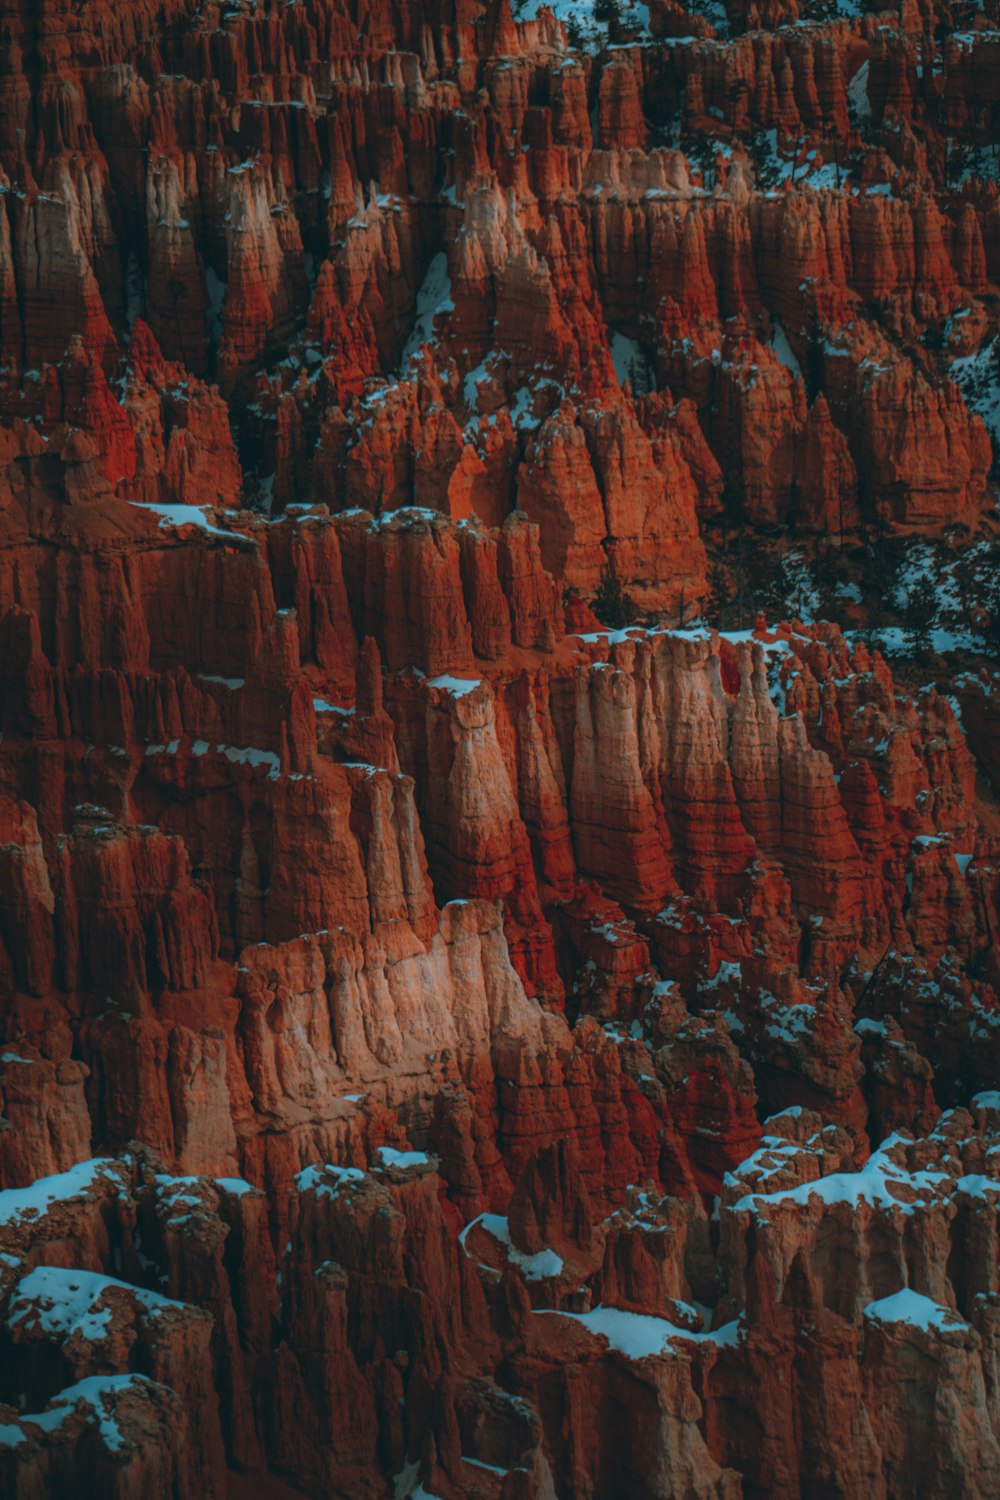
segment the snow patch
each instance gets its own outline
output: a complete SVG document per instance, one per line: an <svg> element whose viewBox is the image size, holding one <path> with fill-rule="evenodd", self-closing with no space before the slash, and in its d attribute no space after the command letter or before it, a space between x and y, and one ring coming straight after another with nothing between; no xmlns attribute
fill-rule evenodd
<svg viewBox="0 0 1000 1500"><path fill-rule="evenodd" d="M949 1331L964 1329L968 1326L958 1314L909 1288L905 1288L894 1294L870 1303L864 1308L863 1316L872 1321L885 1324L905 1323L929 1331L933 1329Z"/></svg>
<svg viewBox="0 0 1000 1500"><path fill-rule="evenodd" d="M866 60L854 75L847 89L847 96L849 109L860 126L865 124L871 119L871 107L868 96L869 62Z"/></svg>
<svg viewBox="0 0 1000 1500"><path fill-rule="evenodd" d="M953 361L949 371L950 377L960 388L966 404L970 410L979 414L987 428L993 445L995 455L1000 452L1000 338L995 338L973 354Z"/></svg>
<svg viewBox="0 0 1000 1500"><path fill-rule="evenodd" d="M486 1232L505 1246L509 1262L519 1267L528 1280L540 1280L559 1275L563 1268L562 1258L549 1247L532 1254L521 1251L513 1245L510 1236L508 1219L503 1216L487 1213L482 1215L480 1221Z"/></svg>
<svg viewBox="0 0 1000 1500"><path fill-rule="evenodd" d="M429 679L427 684L429 687L442 689L456 697L467 695L473 691L481 685L481 679L461 679L445 673L435 678Z"/></svg>
<svg viewBox="0 0 1000 1500"><path fill-rule="evenodd" d="M635 1360L657 1355L676 1354L672 1341L681 1340L691 1342L712 1343L718 1346L735 1346L738 1339L738 1322L734 1320L714 1332L698 1333L677 1326L662 1318L600 1306L587 1313L578 1314L546 1309L535 1309L539 1313L573 1318L596 1336L603 1335L613 1349Z"/></svg>
<svg viewBox="0 0 1000 1500"><path fill-rule="evenodd" d="M117 1395L138 1385L153 1383L147 1377L137 1374L117 1374L88 1377L65 1389L52 1399L48 1410L34 1414L25 1414L21 1419L50 1432L56 1430L81 1402L90 1407L98 1417L98 1431L105 1448L113 1454L121 1450L125 1441L114 1417L108 1410L109 1402L112 1406Z"/></svg>
<svg viewBox="0 0 1000 1500"><path fill-rule="evenodd" d="M230 763L245 764L254 767L267 766L269 779L277 779L280 774L280 757L274 752L251 747L235 747L221 744L216 747Z"/></svg>
<svg viewBox="0 0 1000 1500"><path fill-rule="evenodd" d="M317 1163L300 1171L294 1180L297 1191L312 1191L319 1197L336 1197L341 1188L349 1184L362 1181L367 1175L359 1169L330 1164L321 1164Z"/></svg>
<svg viewBox="0 0 1000 1500"><path fill-rule="evenodd" d="M796 377L801 378L802 372L800 364L789 342L786 334L781 324L775 319L772 346L776 355L782 364Z"/></svg>
<svg viewBox="0 0 1000 1500"><path fill-rule="evenodd" d="M564 26L571 46L590 52L598 52L608 44L608 20L600 18L602 8L599 0L514 0L513 10L516 21L527 21L536 19L542 9L549 9ZM617 10L621 22L638 33L640 42L650 40L650 18L648 6L635 0L628 4L623 0Z"/></svg>
<svg viewBox="0 0 1000 1500"><path fill-rule="evenodd" d="M413 1150L407 1151L402 1151L386 1146L381 1146L376 1153L382 1166L392 1168L398 1168L403 1170L416 1166L428 1165L429 1161L427 1153Z"/></svg>
<svg viewBox="0 0 1000 1500"><path fill-rule="evenodd" d="M626 380L630 382L634 396L648 394L656 389L655 373L649 359L636 342L622 333L615 331L611 334L610 344L612 359L619 384L624 387Z"/></svg>
<svg viewBox="0 0 1000 1500"><path fill-rule="evenodd" d="M439 252L431 259L423 281L417 293L415 322L414 327L403 349L401 366L405 370L422 343L433 341L435 320L438 314L454 311L447 258L444 252Z"/></svg>
<svg viewBox="0 0 1000 1500"><path fill-rule="evenodd" d="M910 1216L933 1200L942 1187L953 1185L955 1191L982 1198L1000 1192L1000 1181L975 1174L954 1180L950 1174L929 1169L909 1171L893 1159L892 1152L906 1142L904 1137L894 1133L883 1142L858 1172L835 1172L774 1193L747 1192L732 1205L733 1213L749 1212L766 1221L770 1209L784 1206L805 1205L814 1198L827 1205L846 1203L856 1210L863 1204ZM746 1171L752 1169L755 1160L752 1156L733 1173L727 1173L724 1182L730 1187L740 1185Z"/></svg>
<svg viewBox="0 0 1000 1500"><path fill-rule="evenodd" d="M232 533L215 526L209 520L205 512L210 508L183 504L131 501L132 505L160 516L160 528L178 528L185 525L194 525L211 534L225 537L228 541L241 540Z"/></svg>
<svg viewBox="0 0 1000 1500"><path fill-rule="evenodd" d="M112 1158L95 1158L77 1164L66 1172L39 1179L27 1187L0 1191L0 1224L11 1223L23 1218L33 1218L45 1212L54 1203L82 1196L94 1186L95 1180L102 1171L115 1165Z"/></svg>
<svg viewBox="0 0 1000 1500"><path fill-rule="evenodd" d="M252 1184L241 1178L223 1177L213 1179L215 1186L232 1196L240 1197L255 1190Z"/></svg>
<svg viewBox="0 0 1000 1500"><path fill-rule="evenodd" d="M39 1266L20 1280L8 1305L7 1326L11 1328L23 1325L40 1328L44 1333L66 1338L75 1333L88 1340L98 1340L109 1330L112 1314L111 1307L97 1308L97 1304L109 1289L117 1288L128 1292L141 1307L154 1315L170 1308L181 1308L183 1304L102 1274L50 1266Z"/></svg>

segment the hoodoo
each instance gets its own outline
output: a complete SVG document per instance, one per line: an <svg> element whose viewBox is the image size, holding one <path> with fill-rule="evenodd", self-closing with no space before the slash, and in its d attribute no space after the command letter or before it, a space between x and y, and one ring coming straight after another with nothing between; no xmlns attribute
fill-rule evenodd
<svg viewBox="0 0 1000 1500"><path fill-rule="evenodd" d="M1000 1492L1000 84L998 1L760 0L229 0L0 0L0 1496L16 1500L989 1500Z"/></svg>

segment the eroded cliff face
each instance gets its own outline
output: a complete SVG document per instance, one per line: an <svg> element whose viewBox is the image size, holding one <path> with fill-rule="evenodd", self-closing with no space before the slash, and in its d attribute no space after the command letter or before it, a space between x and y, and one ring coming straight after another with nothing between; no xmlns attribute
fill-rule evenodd
<svg viewBox="0 0 1000 1500"><path fill-rule="evenodd" d="M926 684L848 631L795 618L720 635L697 622L710 588L706 547L724 524L830 537L972 531L991 502L990 399L1000 219L988 165L998 42L983 20L928 7L827 21L791 0L706 17L663 2L606 19L507 6L63 5L4 10L0 284L0 1492L195 1499L226 1494L580 1500L603 1496L991 1496L1000 1488L999 679L983 656ZM603 628L613 591L626 589L646 624Z"/></svg>

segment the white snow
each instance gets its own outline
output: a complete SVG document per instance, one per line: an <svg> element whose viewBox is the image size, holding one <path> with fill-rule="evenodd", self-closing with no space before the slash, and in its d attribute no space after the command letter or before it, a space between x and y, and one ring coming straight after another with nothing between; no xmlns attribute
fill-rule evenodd
<svg viewBox="0 0 1000 1500"><path fill-rule="evenodd" d="M792 349L782 325L775 319L772 346L775 353L782 364L786 366L795 377L801 378L802 372L799 362Z"/></svg>
<svg viewBox="0 0 1000 1500"><path fill-rule="evenodd" d="M968 408L982 417L991 438L995 454L1000 451L1000 339L993 339L973 354L953 361L949 370L950 377L960 388Z"/></svg>
<svg viewBox="0 0 1000 1500"><path fill-rule="evenodd" d="M160 516L160 528L179 527L186 525L194 525L211 534L225 537L228 541L239 540L233 534L211 524L206 515L207 507L182 504L151 502L129 501L130 504Z"/></svg>
<svg viewBox="0 0 1000 1500"><path fill-rule="evenodd" d="M90 1273L78 1273L53 1267L42 1266L35 1269L18 1284L7 1310L7 1326L11 1329L24 1324L40 1328L44 1333L68 1337L75 1333L88 1340L99 1340L109 1330L112 1314L111 1307L98 1309L94 1306L109 1283L106 1278Z"/></svg>
<svg viewBox="0 0 1000 1500"><path fill-rule="evenodd" d="M269 779L277 779L280 774L280 759L275 752L262 750L254 747L235 747L217 743L214 749L232 763L269 767ZM166 745L162 744L147 746L145 754L150 755L162 753L176 754L181 741L175 740ZM191 752L194 757L204 756L211 748L208 742L203 740L196 740L192 743Z"/></svg>
<svg viewBox="0 0 1000 1500"><path fill-rule="evenodd" d="M613 330L611 335L610 344L612 358L619 384L623 387L627 379L631 384L634 395L648 394L656 389L655 376L649 360L636 342L622 333Z"/></svg>
<svg viewBox="0 0 1000 1500"><path fill-rule="evenodd" d="M151 1384L145 1376L137 1374L115 1374L88 1377L65 1389L53 1398L45 1412L23 1415L21 1421L31 1423L47 1431L56 1430L81 1401L88 1406L98 1415L98 1430L105 1447L111 1452L118 1452L125 1443L117 1423L108 1412L108 1404L116 1395L139 1384Z"/></svg>
<svg viewBox="0 0 1000 1500"><path fill-rule="evenodd" d="M533 393L527 386L522 386L516 393L510 411L511 420L514 427L523 430L536 428L540 423L530 410Z"/></svg>
<svg viewBox="0 0 1000 1500"><path fill-rule="evenodd" d="M393 1477L393 1500L440 1500L440 1498L424 1488L418 1481L420 1461L416 1460L404 1465L403 1469Z"/></svg>
<svg viewBox="0 0 1000 1500"><path fill-rule="evenodd" d="M528 1280L539 1280L559 1275L563 1268L563 1261L557 1253L548 1247L532 1254L518 1250L513 1244L510 1237L508 1219L503 1216L487 1213L481 1216L479 1222L491 1236L505 1246L509 1261L518 1266Z"/></svg>
<svg viewBox="0 0 1000 1500"><path fill-rule="evenodd" d="M419 1151L402 1151L386 1146L378 1147L377 1154L383 1166L403 1169L428 1164L429 1158L426 1153Z"/></svg>
<svg viewBox="0 0 1000 1500"><path fill-rule="evenodd" d="M894 1160L892 1154L906 1139L894 1133L882 1143L859 1171L834 1173L801 1183L796 1187L771 1193L747 1192L732 1205L732 1212L752 1212L765 1219L770 1208L787 1205L806 1205L813 1197L828 1205L844 1203L858 1209L862 1204L910 1215L933 1199L941 1188L953 1185L955 1190L977 1197L1000 1192L1000 1182L983 1176L966 1176L956 1180L948 1173L927 1169L910 1171ZM724 1179L727 1186L740 1186L745 1168L754 1166L752 1157Z"/></svg>
<svg viewBox="0 0 1000 1500"><path fill-rule="evenodd" d="M255 1190L252 1184L241 1178L222 1177L214 1179L215 1185L228 1194L239 1197Z"/></svg>
<svg viewBox="0 0 1000 1500"><path fill-rule="evenodd" d="M864 1309L864 1318L884 1324L906 1323L924 1329L958 1330L969 1326L954 1312L907 1287L894 1294L868 1304Z"/></svg>
<svg viewBox="0 0 1000 1500"><path fill-rule="evenodd" d="M404 371L422 343L432 341L434 336L434 324L437 314L454 311L447 259L444 252L438 252L431 260L416 298L416 313L414 327L403 348L401 365Z"/></svg>
<svg viewBox="0 0 1000 1500"><path fill-rule="evenodd" d="M427 684L429 687L442 689L457 697L466 695L481 685L481 679L464 679L455 677L448 674L443 674L435 678L429 679Z"/></svg>
<svg viewBox="0 0 1000 1500"><path fill-rule="evenodd" d="M760 185L773 184L767 196L778 196L788 185L797 189L807 187L814 191L851 187L850 172L842 165L838 168L836 161L819 161L817 151L812 150L801 161L796 148L787 156L779 147L777 129L761 132L760 138L762 145L758 162L758 181Z"/></svg>
<svg viewBox="0 0 1000 1500"><path fill-rule="evenodd" d="M15 1289L7 1310L7 1327L27 1325L61 1337L68 1337L75 1333L89 1340L99 1339L109 1330L112 1314L110 1307L98 1309L96 1305L110 1288L118 1288L128 1292L146 1311L155 1314L169 1308L180 1308L183 1304L104 1275L52 1266L39 1266L22 1278Z"/></svg>
<svg viewBox="0 0 1000 1500"><path fill-rule="evenodd" d="M317 1163L300 1171L293 1180L298 1191L314 1191L318 1196L335 1197L343 1185L362 1181L366 1174L359 1169L330 1164Z"/></svg>
<svg viewBox="0 0 1000 1500"><path fill-rule="evenodd" d="M442 520L443 512L427 507L412 505L405 505L395 509L383 510L378 516L372 517L368 524L371 531L379 531L391 523L400 522L406 523L417 522L436 523ZM360 511L346 511L339 513L341 517L353 514L365 514Z"/></svg>
<svg viewBox="0 0 1000 1500"><path fill-rule="evenodd" d="M616 644L631 639L639 639L644 633L637 627L628 627L623 629L613 630L603 630L585 633L575 633L575 638L586 644Z"/></svg>
<svg viewBox="0 0 1000 1500"><path fill-rule="evenodd" d="M0 1224L10 1223L22 1218L32 1218L44 1212L55 1202L68 1200L84 1195L94 1184L94 1180L102 1170L114 1166L112 1158L96 1158L77 1164L66 1172L39 1179L27 1187L0 1191Z"/></svg>
<svg viewBox="0 0 1000 1500"><path fill-rule="evenodd" d="M866 60L854 75L847 89L847 96L849 109L860 126L865 123L871 118L871 108L867 93L869 70L869 62Z"/></svg>
<svg viewBox="0 0 1000 1500"><path fill-rule="evenodd" d="M216 747L232 764L246 764L254 767L265 766L269 767L269 779L277 779L280 773L280 757L274 752L251 747L235 747L221 744Z"/></svg>
<svg viewBox="0 0 1000 1500"><path fill-rule="evenodd" d="M968 631L933 628L928 632L931 650L938 655L961 650L974 650L981 642L981 638ZM903 627L884 627L877 632L883 655L910 655L909 637ZM861 631L844 631L845 638L853 642L860 638Z"/></svg>
<svg viewBox="0 0 1000 1500"><path fill-rule="evenodd" d="M798 1153L798 1147L774 1135L764 1135L760 1147L739 1167L740 1179L757 1184L780 1172L794 1160Z"/></svg>
<svg viewBox="0 0 1000 1500"><path fill-rule="evenodd" d="M466 374L463 380L463 398L467 406L474 411L478 411L478 388L480 384L490 378L491 373L487 366L493 355L487 355L485 359Z"/></svg>
<svg viewBox="0 0 1000 1500"><path fill-rule="evenodd" d="M760 1012L765 1021L765 1033L773 1039L794 1046L808 1036L814 1027L817 1013L813 1005L806 1003L786 1004L765 990L759 993Z"/></svg>
<svg viewBox="0 0 1000 1500"><path fill-rule="evenodd" d="M495 1239L505 1247L509 1262L518 1266L528 1280L539 1280L560 1274L563 1268L563 1260L552 1250L547 1248L534 1254L523 1253L512 1245L507 1217L485 1213L479 1215L467 1224L459 1235L459 1243L466 1255L470 1255L466 1245L467 1237L473 1229L480 1225Z"/></svg>
<svg viewBox="0 0 1000 1500"><path fill-rule="evenodd" d="M922 539L915 539L907 546L900 566L892 599L897 608L903 608L911 591L925 579L933 585L941 604L954 608L960 604L954 576L944 563L938 550L933 544ZM972 549L973 557L977 549Z"/></svg>
<svg viewBox="0 0 1000 1500"><path fill-rule="evenodd" d="M543 8L551 10L566 28L571 45L579 45L584 51L597 52L608 43L608 24L597 17L597 0L519 0L514 0L513 10L516 21L534 20ZM642 3L626 3L619 6L620 17L627 25L637 28L644 40L650 37L650 20L648 7Z"/></svg>
<svg viewBox="0 0 1000 1500"><path fill-rule="evenodd" d="M714 976L701 982L699 988L703 991L711 991L724 985L735 984L738 988L742 981L742 969L740 963L722 960Z"/></svg>
<svg viewBox="0 0 1000 1500"><path fill-rule="evenodd" d="M673 1340L710 1343L720 1346L734 1346L737 1342L739 1324L735 1320L710 1333L696 1333L677 1326L662 1318L599 1306L590 1312L582 1314L569 1313L558 1310L536 1309L538 1313L574 1318L596 1336L603 1335L612 1348L632 1359L641 1359L652 1355L674 1354Z"/></svg>
<svg viewBox="0 0 1000 1500"><path fill-rule="evenodd" d="M948 161L948 180L955 188L959 188L974 178L983 178L987 183L996 179L996 157L995 148L991 145L976 147L966 145L960 147Z"/></svg>
<svg viewBox="0 0 1000 1500"><path fill-rule="evenodd" d="M181 1222L191 1218L193 1211L203 1208L203 1199L200 1192L184 1191L187 1189L200 1187L200 1178L192 1176L171 1177L165 1174L157 1174L154 1179L157 1195L170 1216L173 1223Z"/></svg>

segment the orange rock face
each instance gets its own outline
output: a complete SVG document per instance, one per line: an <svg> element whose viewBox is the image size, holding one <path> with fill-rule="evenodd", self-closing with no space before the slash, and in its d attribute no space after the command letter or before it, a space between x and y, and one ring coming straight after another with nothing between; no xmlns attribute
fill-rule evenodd
<svg viewBox="0 0 1000 1500"><path fill-rule="evenodd" d="M688 10L670 0L555 13L531 3L110 6L0 3L0 1316L0 1493L184 1500L273 1495L507 1500L995 1495L1000 1489L1000 961L1000 721L994 599L975 532L994 501L1000 211L994 179L997 33L936 3L832 20L809 0ZM868 568L894 546L946 596L943 537L980 582L957 658L917 618L875 640ZM781 551L781 588L751 629L711 629L729 576L745 613L747 544Z"/></svg>

